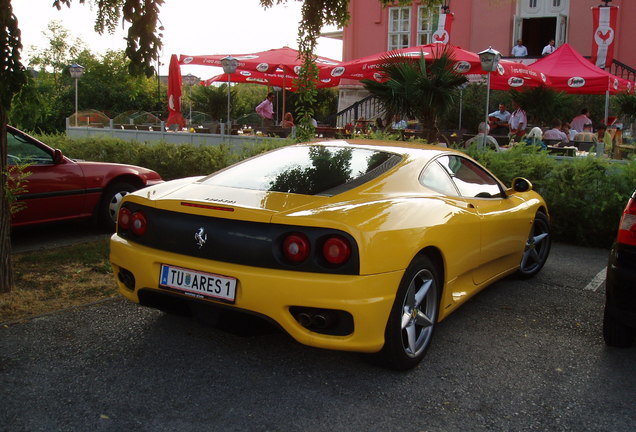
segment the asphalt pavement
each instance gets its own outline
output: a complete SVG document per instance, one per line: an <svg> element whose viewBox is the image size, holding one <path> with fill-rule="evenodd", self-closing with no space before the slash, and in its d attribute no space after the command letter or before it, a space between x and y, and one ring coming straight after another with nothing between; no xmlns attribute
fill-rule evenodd
<svg viewBox="0 0 636 432"><path fill-rule="evenodd" d="M281 332L258 328L238 334L194 320L172 316L117 299L49 314L23 322L0 325L0 431L8 431L364 431L633 431L636 424L636 349L608 349L602 341L603 273L609 251L555 244L545 269L531 280L506 279L487 288L438 325L431 348L418 368L401 374L378 367L364 355L316 349L300 345Z"/></svg>

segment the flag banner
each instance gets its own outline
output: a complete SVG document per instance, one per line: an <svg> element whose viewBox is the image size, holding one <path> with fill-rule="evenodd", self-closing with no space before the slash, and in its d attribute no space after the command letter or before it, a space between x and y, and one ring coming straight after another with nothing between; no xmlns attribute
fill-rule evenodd
<svg viewBox="0 0 636 432"><path fill-rule="evenodd" d="M433 33L432 38L432 43L441 43L448 44L450 40L450 35L453 18L453 14L449 13L443 13L439 15L438 26L437 30Z"/></svg>
<svg viewBox="0 0 636 432"><path fill-rule="evenodd" d="M592 40L592 48L591 61L597 66L602 69L611 65L613 60L613 56L618 7L612 6L598 6L592 8L594 34Z"/></svg>

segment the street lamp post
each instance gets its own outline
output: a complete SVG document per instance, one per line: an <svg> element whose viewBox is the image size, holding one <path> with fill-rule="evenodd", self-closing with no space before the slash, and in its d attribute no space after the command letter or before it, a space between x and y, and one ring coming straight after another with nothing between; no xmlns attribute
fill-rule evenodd
<svg viewBox="0 0 636 432"><path fill-rule="evenodd" d="M183 80L189 88L189 126L193 125L192 124L192 109L191 90L193 85L197 84L200 80L200 78L196 76L189 73L183 77Z"/></svg>
<svg viewBox="0 0 636 432"><path fill-rule="evenodd" d="M221 59L221 63L225 74L228 76L227 97L227 133L229 136L231 132L230 105L230 92L231 74L236 72L238 65L238 60L231 56L228 56Z"/></svg>
<svg viewBox="0 0 636 432"><path fill-rule="evenodd" d="M490 76L491 72L496 71L501 57L501 53L489 47L488 49L478 53L480 60L482 69L487 73L487 84L486 101L485 124L488 125L489 104L490 84ZM484 148L485 146L486 138L486 134L484 134Z"/></svg>
<svg viewBox="0 0 636 432"><path fill-rule="evenodd" d="M81 77L85 68L78 64L74 64L69 67L69 71L71 76L75 81L75 127L79 126L78 125L78 81Z"/></svg>

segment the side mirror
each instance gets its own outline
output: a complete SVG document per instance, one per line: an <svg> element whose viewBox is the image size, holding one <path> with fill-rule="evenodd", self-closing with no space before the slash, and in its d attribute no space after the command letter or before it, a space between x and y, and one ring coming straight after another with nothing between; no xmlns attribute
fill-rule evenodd
<svg viewBox="0 0 636 432"><path fill-rule="evenodd" d="M53 155L53 160L54 164L59 164L63 163L64 160L62 151L59 149L55 149Z"/></svg>
<svg viewBox="0 0 636 432"><path fill-rule="evenodd" d="M518 177L513 179L511 189L515 192L527 192L533 189L532 183L528 180L522 177Z"/></svg>

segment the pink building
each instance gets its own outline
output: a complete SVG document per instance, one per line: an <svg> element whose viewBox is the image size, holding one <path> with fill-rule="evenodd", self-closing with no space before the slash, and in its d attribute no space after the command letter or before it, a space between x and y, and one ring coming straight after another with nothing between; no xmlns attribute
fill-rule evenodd
<svg viewBox="0 0 636 432"><path fill-rule="evenodd" d="M584 56L590 56L592 49L593 24L591 7L606 3L602 0L446 0L445 4L454 16L450 38L450 43L474 52L478 52L491 47L501 52L503 56L510 56L513 46L519 38L527 48L529 58L540 56L544 46L553 38L557 47L567 42ZM350 0L351 23L343 29L343 61L351 60L387 50L429 43L435 30L441 8L428 9L415 0L411 6L383 8L377 0ZM628 0L613 0L607 4L619 7L615 36L614 59L632 68L636 68L636 52L631 44L636 38L636 26L631 22L636 16L636 2ZM340 107L344 107L361 98L359 83L351 82L340 87Z"/></svg>

